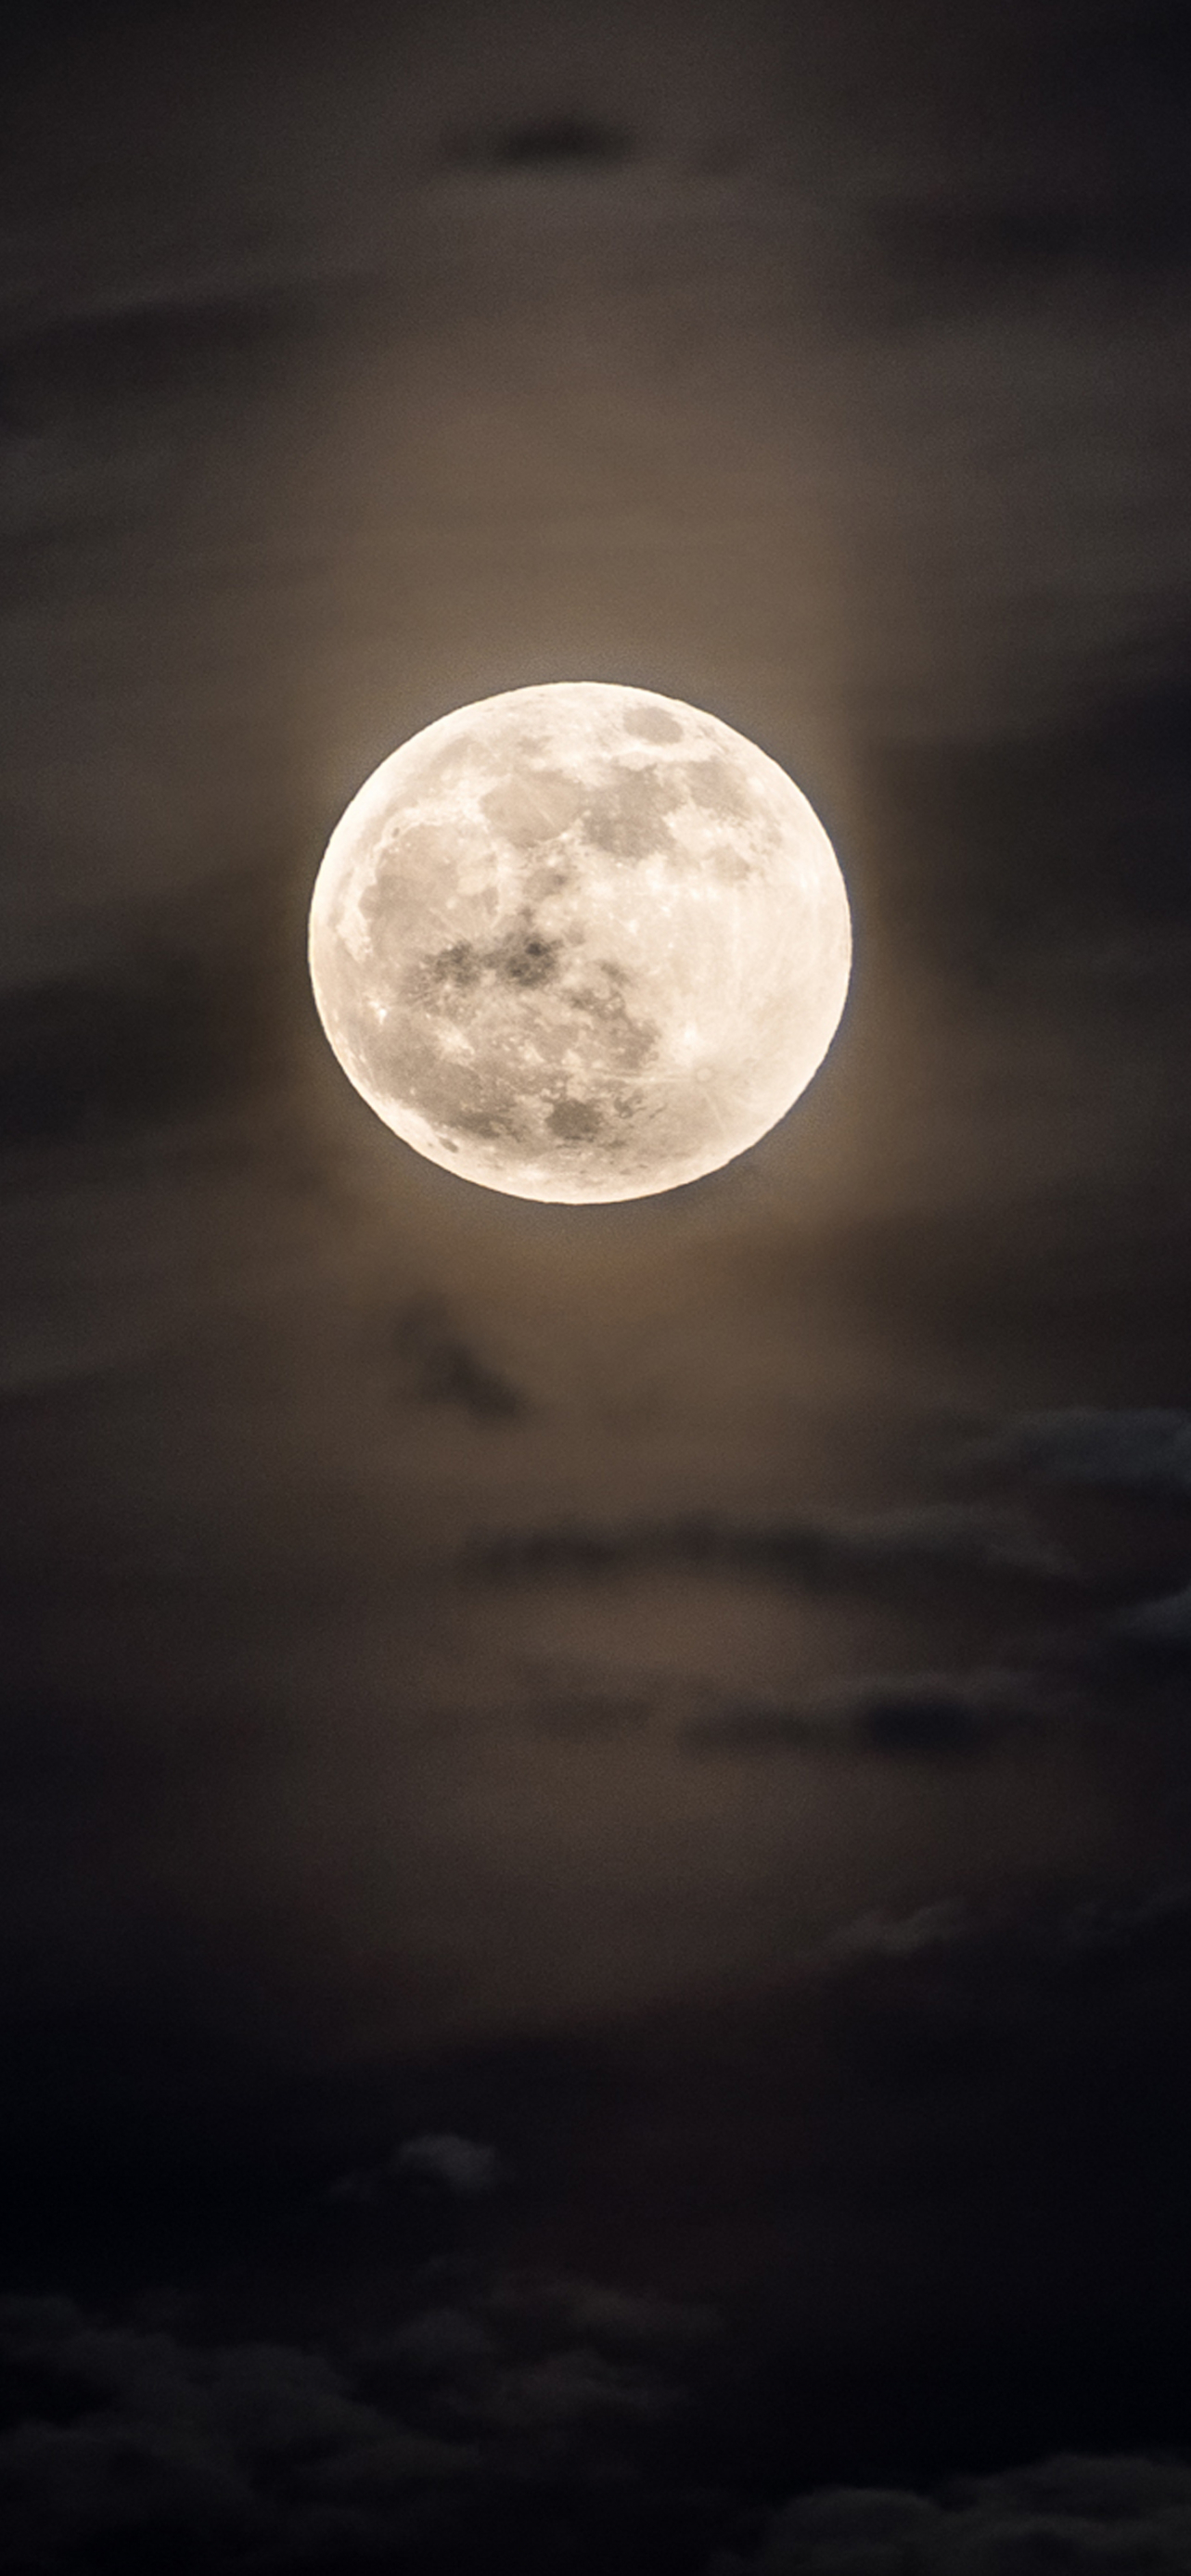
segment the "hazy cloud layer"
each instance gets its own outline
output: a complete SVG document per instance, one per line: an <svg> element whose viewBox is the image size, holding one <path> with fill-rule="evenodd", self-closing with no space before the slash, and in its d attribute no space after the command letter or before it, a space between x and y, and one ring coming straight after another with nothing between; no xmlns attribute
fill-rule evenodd
<svg viewBox="0 0 1191 2576"><path fill-rule="evenodd" d="M612 1576L672 1564L706 1573L807 1584L874 1581L890 1577L971 1576L1061 1587L1078 1581L1077 1569L1023 1518L944 1501L860 1518L814 1521L784 1526L734 1526L707 1515L666 1525L604 1529L565 1528L497 1536L475 1542L467 1564L490 1576L517 1579Z"/></svg>
<svg viewBox="0 0 1191 2576"><path fill-rule="evenodd" d="M876 1677L802 1706L728 1705L689 1720L682 1741L695 1752L745 1755L816 1750L848 1755L944 1761L978 1754L1006 1736L1053 1726L1063 1705L1042 1674L993 1670L951 1675L931 1673Z"/></svg>
<svg viewBox="0 0 1191 2576"><path fill-rule="evenodd" d="M1191 1415L1174 1409L1156 1407L1112 1410L1086 1407L1027 1415L1010 1425L980 1453L983 1462L993 1467L1016 1468L1057 1483L1127 1489L1174 1497L1191 1496Z"/></svg>
<svg viewBox="0 0 1191 2576"><path fill-rule="evenodd" d="M1168 1651L1173 1654L1191 1651L1191 1584L1178 1592L1146 1603L1114 1620L1110 1633L1114 1641L1135 1645L1141 1651L1151 1648L1156 1652Z"/></svg>

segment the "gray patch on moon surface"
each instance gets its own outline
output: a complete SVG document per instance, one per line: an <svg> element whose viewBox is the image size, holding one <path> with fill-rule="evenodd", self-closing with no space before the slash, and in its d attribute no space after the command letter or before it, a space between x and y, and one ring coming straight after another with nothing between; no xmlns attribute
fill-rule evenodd
<svg viewBox="0 0 1191 2576"><path fill-rule="evenodd" d="M531 920L507 937L485 962L490 963L497 974L522 989L532 989L551 982L556 977L562 942L545 938Z"/></svg>
<svg viewBox="0 0 1191 2576"><path fill-rule="evenodd" d="M571 683L516 692L445 718L381 765L333 834L311 906L311 970L330 1044L363 1095L404 1140L467 1177L524 1196L579 1201L646 1195L715 1168L754 1140L787 1108L823 1054L846 990L849 944L846 899L828 843L795 786L754 747L707 715L603 684Z"/></svg>
<svg viewBox="0 0 1191 2576"><path fill-rule="evenodd" d="M674 848L668 819L680 801L681 791L666 771L644 768L623 768L602 785L584 815L585 837L598 849L614 857L634 861Z"/></svg>
<svg viewBox="0 0 1191 2576"><path fill-rule="evenodd" d="M709 848L707 855L709 864L714 866L717 874L725 884L743 885L754 873L753 864L741 849L730 843L716 843Z"/></svg>
<svg viewBox="0 0 1191 2576"><path fill-rule="evenodd" d="M638 738L657 745L679 741L684 738L683 727L676 719L657 706L647 704L625 709L622 720L625 731Z"/></svg>
<svg viewBox="0 0 1191 2576"><path fill-rule="evenodd" d="M719 819L743 822L748 820L750 811L749 800L742 783L727 761L713 756L684 766L680 774L693 802Z"/></svg>
<svg viewBox="0 0 1191 2576"><path fill-rule="evenodd" d="M553 841L579 819L584 807L584 788L572 778L549 769L530 768L500 781L481 797L482 810L495 831L504 835L515 847L531 849Z"/></svg>
<svg viewBox="0 0 1191 2576"><path fill-rule="evenodd" d="M606 1122L600 1106L594 1102L573 1098L564 1097L552 1105L547 1124L555 1135L568 1141L592 1142L599 1136Z"/></svg>
<svg viewBox="0 0 1191 2576"><path fill-rule="evenodd" d="M435 985L466 992L477 986L486 973L526 990L548 983L557 973L561 942L544 938L531 919L525 920L496 945L482 952L469 941L462 939L428 960L417 985L422 999L431 999Z"/></svg>

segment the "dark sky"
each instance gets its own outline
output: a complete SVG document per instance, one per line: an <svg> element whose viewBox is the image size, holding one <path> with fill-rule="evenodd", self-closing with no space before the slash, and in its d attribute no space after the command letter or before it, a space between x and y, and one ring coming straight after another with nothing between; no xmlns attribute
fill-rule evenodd
<svg viewBox="0 0 1191 2576"><path fill-rule="evenodd" d="M976 2576L1183 2576L1191 2567L1191 975L1191 24L1178 0L528 0L52 6L6 14L0 152L1 940L0 2569L12 2576ZM305 908L329 829L376 762L436 715L497 690L568 677L623 680L711 709L792 770L833 834L854 903L857 967L841 1033L811 1092L753 1153L693 1187L618 1208L543 1208L458 1183L397 1143L345 1085L318 1029L305 973Z"/></svg>

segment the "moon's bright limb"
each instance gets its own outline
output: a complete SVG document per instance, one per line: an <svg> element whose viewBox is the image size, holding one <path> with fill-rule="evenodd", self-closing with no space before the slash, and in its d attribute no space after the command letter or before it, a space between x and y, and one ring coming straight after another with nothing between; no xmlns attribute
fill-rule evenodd
<svg viewBox="0 0 1191 2576"><path fill-rule="evenodd" d="M422 1155L471 1181L524 1198L572 1203L617 1201L661 1192L709 1173L756 1143L789 1109L823 1060L843 1010L852 953L847 893L829 840L799 788L765 753L713 716L642 689L582 681L517 689L462 708L433 723L385 760L356 795L333 833L313 890L309 964L319 1012L335 1056L377 1116Z"/></svg>

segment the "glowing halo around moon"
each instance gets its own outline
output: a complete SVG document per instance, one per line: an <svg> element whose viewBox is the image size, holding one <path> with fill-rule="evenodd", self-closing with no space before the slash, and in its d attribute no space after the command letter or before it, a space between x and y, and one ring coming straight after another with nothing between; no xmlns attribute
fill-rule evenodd
<svg viewBox="0 0 1191 2576"><path fill-rule="evenodd" d="M380 1119L423 1156L470 1181L518 1197L575 1204L619 1201L666 1191L710 1173L752 1146L790 1109L824 1059L844 1007L851 961L850 907L832 845L800 789L765 753L714 716L646 690L591 681L520 688L462 708L434 722L387 758L359 790L332 835L316 881L310 914L309 963L319 1015L339 1064Z"/></svg>

